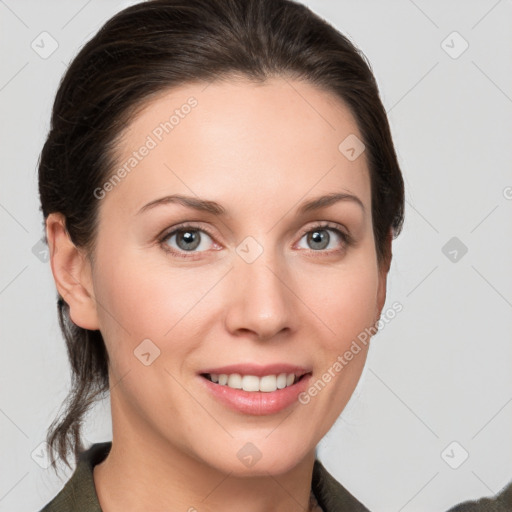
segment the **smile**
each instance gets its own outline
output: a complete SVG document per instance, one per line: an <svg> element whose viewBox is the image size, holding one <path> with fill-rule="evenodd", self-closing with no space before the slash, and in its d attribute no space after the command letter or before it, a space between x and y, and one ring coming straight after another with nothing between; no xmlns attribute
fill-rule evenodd
<svg viewBox="0 0 512 512"><path fill-rule="evenodd" d="M251 415L270 415L278 413L292 406L300 406L298 395L306 389L312 377L312 371L307 368L280 363L263 366L252 364L239 364L207 369L203 369L198 375L201 385L206 392L210 396L218 403L236 412Z"/></svg>

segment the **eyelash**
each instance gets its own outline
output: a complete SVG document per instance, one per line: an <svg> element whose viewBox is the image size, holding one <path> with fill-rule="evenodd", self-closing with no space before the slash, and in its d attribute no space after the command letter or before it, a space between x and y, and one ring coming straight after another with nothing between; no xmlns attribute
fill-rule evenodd
<svg viewBox="0 0 512 512"><path fill-rule="evenodd" d="M314 231L325 230L334 231L343 241L344 247L340 249L322 250L309 250L315 257L323 256L326 254L332 254L340 252L353 245L354 241L351 235L338 229L335 224L328 222L319 222L301 233L299 240L301 240L304 236ZM168 244L164 243L175 234L182 231L199 231L208 234L214 241L214 235L207 229L192 223L185 223L177 227L158 238L158 242L164 251L172 256L175 256L186 259L195 259L196 252L191 252L187 254L183 251L177 251L174 249L170 249Z"/></svg>

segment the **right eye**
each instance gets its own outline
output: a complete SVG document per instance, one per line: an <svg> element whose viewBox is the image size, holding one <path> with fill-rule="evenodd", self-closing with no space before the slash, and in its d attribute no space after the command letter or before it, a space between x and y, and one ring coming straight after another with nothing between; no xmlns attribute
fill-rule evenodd
<svg viewBox="0 0 512 512"><path fill-rule="evenodd" d="M192 256L185 253L193 253L208 251L208 245L211 245L213 241L210 235L205 231L193 225L187 224L186 225L182 225L165 234L160 241L164 250L179 257L190 257Z"/></svg>

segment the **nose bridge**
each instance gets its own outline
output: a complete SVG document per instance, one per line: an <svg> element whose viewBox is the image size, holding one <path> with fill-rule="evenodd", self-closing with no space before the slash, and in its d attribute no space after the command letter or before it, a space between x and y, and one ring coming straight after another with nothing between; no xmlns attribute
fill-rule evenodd
<svg viewBox="0 0 512 512"><path fill-rule="evenodd" d="M231 330L242 329L250 330L258 334L258 338L267 338L276 334L285 327L291 327L292 295L286 284L288 274L284 260L284 255L280 255L274 248L269 245L265 246L252 237L247 237L236 248L237 253L231 278L235 281L233 285L233 294L228 315L228 325Z"/></svg>

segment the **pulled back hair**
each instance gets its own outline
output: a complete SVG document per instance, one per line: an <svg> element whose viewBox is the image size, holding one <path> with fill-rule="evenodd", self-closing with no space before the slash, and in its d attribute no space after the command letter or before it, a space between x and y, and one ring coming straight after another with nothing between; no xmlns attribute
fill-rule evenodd
<svg viewBox="0 0 512 512"><path fill-rule="evenodd" d="M87 42L72 61L60 82L53 106L50 129L39 159L39 191L44 223L51 212L60 212L64 216L66 229L72 242L93 258L99 203L93 191L103 184L116 165L115 152L122 131L151 97L172 88L194 82L204 82L241 77L260 83L271 77L286 77L302 80L334 94L348 107L355 119L365 145L371 183L373 231L378 263L389 270L391 251L388 239L401 233L404 211L404 185L391 136L388 121L370 65L365 56L340 32L305 6L292 0L150 0L124 9L107 21L93 38ZM56 467L56 453L69 467L68 454L73 453L76 464L82 451L81 428L86 413L96 400L107 395L109 389L108 356L100 331L83 329L72 322L66 301L57 293L58 316L71 367L71 390L63 403L64 413L57 416L48 428L46 439L52 467Z"/></svg>

